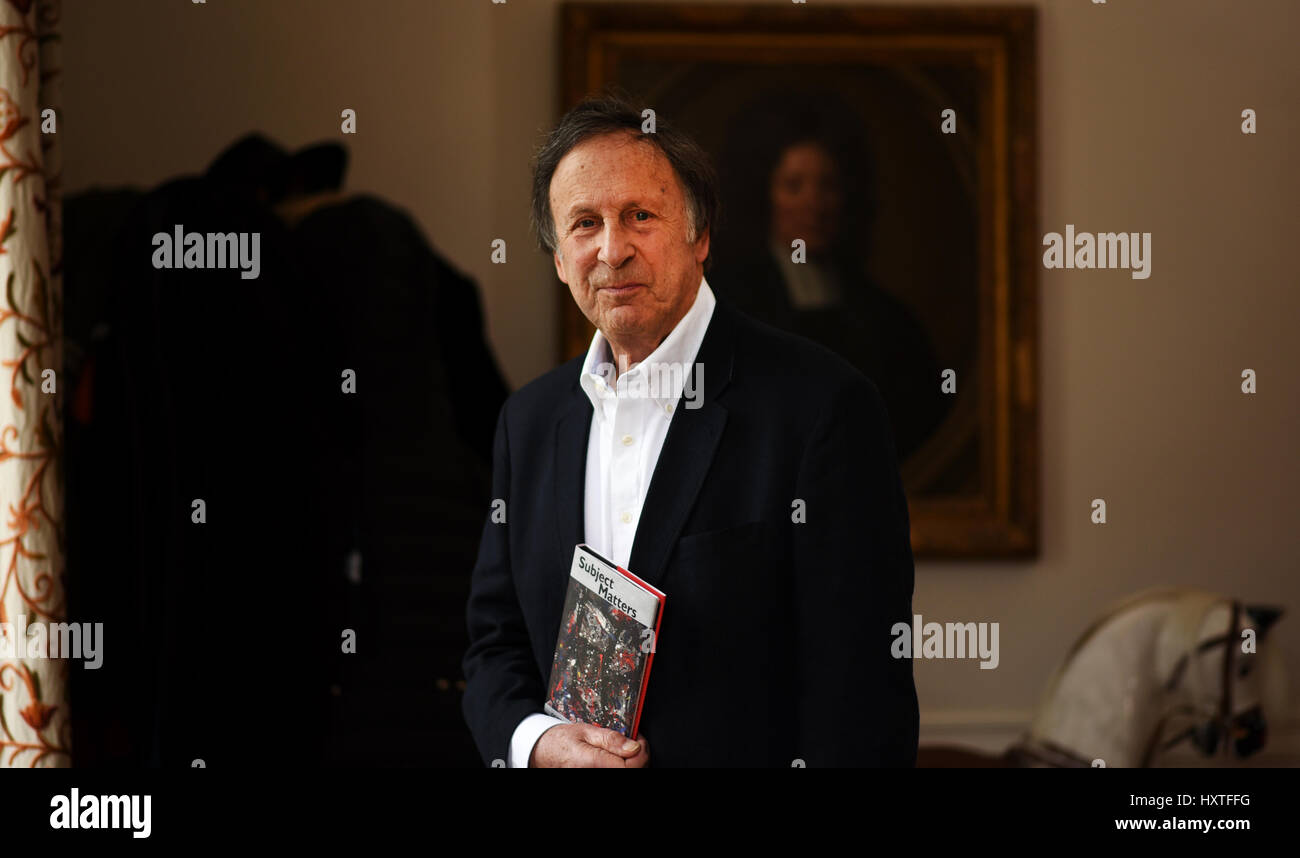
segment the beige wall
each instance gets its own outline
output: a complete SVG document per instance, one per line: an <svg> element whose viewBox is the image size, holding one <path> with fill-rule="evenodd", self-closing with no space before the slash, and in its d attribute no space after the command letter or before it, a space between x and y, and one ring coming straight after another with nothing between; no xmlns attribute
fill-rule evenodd
<svg viewBox="0 0 1300 858"><path fill-rule="evenodd" d="M1075 635L1113 600L1147 585L1202 586L1248 599L1286 602L1293 612L1278 628L1295 692L1300 686L1300 467L1295 325L1300 315L1293 235L1297 198L1300 5L1291 0L1055 0L1040 3L1041 228L1152 232L1153 275L1136 281L1123 272L1044 272L1041 281L1043 554L1035 563L918 563L915 609L930 619L999 621L1002 665L983 672L972 662L920 662L916 669L927 735L1002 736L1023 724L1051 670ZM411 211L440 250L482 284L496 351L516 387L550 366L555 352L555 302L548 260L532 251L527 231L528 157L539 130L555 117L558 46L554 0L386 0L372 5L340 0L223 0L205 3L123 1L66 5L64 150L67 189L156 181L202 167L235 136L257 127L291 147L338 135L340 110L357 109L349 187L379 194ZM1257 370L1261 392L1250 398L1237 391L1242 367ZM1259 112L1259 135L1240 135L1238 114L1247 106ZM1089 523L1089 502L1106 497L1111 521L1102 528ZM510 264L490 265L489 242L499 236L510 244Z"/></svg>

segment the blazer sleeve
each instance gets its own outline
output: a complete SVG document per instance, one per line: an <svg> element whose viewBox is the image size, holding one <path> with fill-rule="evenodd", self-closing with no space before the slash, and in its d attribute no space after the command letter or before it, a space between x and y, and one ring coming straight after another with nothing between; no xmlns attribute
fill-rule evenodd
<svg viewBox="0 0 1300 858"><path fill-rule="evenodd" d="M490 510L483 529L477 561L472 573L467 615L469 644L463 660L466 687L461 708L484 762L488 765L498 759L505 761L511 736L525 716L542 711L543 681L539 675L523 614L518 601L512 573L508 530L512 512L509 499L510 473L507 403L498 416L493 452L492 499L505 501L505 522L494 522Z"/></svg>
<svg viewBox="0 0 1300 858"><path fill-rule="evenodd" d="M875 385L860 374L845 382L831 399L805 449L797 481L797 497L805 501L806 522L793 524L793 563L796 714L795 752L809 766L914 766L916 758L919 714L910 658L892 657L892 626L898 622L910 624L914 573L908 512L886 408Z"/></svg>

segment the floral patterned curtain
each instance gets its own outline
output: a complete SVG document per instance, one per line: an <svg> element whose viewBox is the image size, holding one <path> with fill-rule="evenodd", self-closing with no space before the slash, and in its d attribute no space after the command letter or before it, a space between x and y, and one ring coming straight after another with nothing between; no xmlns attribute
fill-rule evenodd
<svg viewBox="0 0 1300 858"><path fill-rule="evenodd" d="M33 655L18 637L25 627L65 620L62 490L62 313L59 131L59 0L0 0L0 280L5 284L0 313L0 767L69 766L70 730L66 699L67 660Z"/></svg>

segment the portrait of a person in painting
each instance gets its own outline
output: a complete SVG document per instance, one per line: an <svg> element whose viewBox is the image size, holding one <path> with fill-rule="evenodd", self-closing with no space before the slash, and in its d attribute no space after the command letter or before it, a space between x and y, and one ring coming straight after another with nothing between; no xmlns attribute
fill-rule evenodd
<svg viewBox="0 0 1300 858"><path fill-rule="evenodd" d="M743 153L734 159L716 274L719 295L757 319L819 342L852 364L877 386L888 408L895 434L899 462L906 460L942 422L951 400L940 391L940 368L928 333L909 307L868 276L863 238L875 216L869 148L863 134L821 108L780 113L744 136Z"/></svg>

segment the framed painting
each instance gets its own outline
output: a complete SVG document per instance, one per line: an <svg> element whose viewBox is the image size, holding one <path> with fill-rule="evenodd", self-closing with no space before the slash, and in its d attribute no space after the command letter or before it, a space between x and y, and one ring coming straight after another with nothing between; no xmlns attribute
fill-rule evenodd
<svg viewBox="0 0 1300 858"><path fill-rule="evenodd" d="M572 3L561 6L561 111L611 86L691 134L714 158L722 188L722 217L713 231L706 278L718 297L757 318L818 341L858 367L879 388L889 413L909 507L915 556L973 558L1032 556L1038 551L1038 524L1036 12L1030 7L928 8ZM593 331L558 279L562 359L585 352Z"/></svg>

